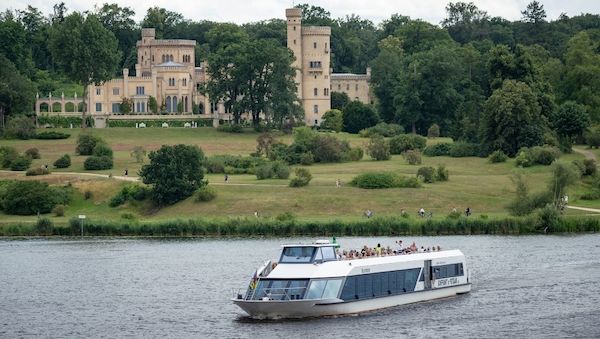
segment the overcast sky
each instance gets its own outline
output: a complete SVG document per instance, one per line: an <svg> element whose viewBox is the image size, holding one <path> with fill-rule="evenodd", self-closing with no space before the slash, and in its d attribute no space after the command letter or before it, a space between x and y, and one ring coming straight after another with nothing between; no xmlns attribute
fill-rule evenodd
<svg viewBox="0 0 600 339"><path fill-rule="evenodd" d="M336 18L353 13L371 20L377 24L396 13L422 19L438 25L445 16L445 6L450 0L326 0L301 1L281 0L201 0L197 1L189 0L152 0L148 1L132 0L112 0L107 1L81 0L64 0L69 11L75 10L79 11L92 10L95 3L99 5L105 2L114 3L132 8L136 13L136 21L141 21L149 7L157 6L181 13L186 19L199 20L208 20L220 22L234 22L238 24L274 18L285 18L284 9L299 3L307 3L325 8ZM563 12L570 16L574 16L583 13L600 13L600 0L542 0L545 9L549 20L554 20ZM531 0L473 0L480 9L487 11L490 16L500 16L509 20L517 20L521 18L521 12ZM30 5L39 9L44 13L48 14L52 12L52 4L62 0L0 0L0 9L22 9Z"/></svg>

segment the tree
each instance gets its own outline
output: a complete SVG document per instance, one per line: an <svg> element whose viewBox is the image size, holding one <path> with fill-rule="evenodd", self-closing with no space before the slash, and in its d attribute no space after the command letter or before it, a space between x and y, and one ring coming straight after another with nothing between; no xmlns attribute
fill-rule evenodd
<svg viewBox="0 0 600 339"><path fill-rule="evenodd" d="M0 127L4 127L5 117L6 115L10 116L15 114L31 112L33 108L35 96L35 88L33 83L26 77L21 74L16 68L14 64L0 53Z"/></svg>
<svg viewBox="0 0 600 339"><path fill-rule="evenodd" d="M50 33L49 44L53 58L59 66L69 78L82 84L84 88L83 103L84 108L89 84L94 84L98 85L112 78L115 72L120 57L120 53L117 48L118 43L113 33L104 28L95 15L89 14L85 16L75 11L65 18L64 22L53 26ZM86 113L87 109L84 109L82 116L82 127L85 127Z"/></svg>
<svg viewBox="0 0 600 339"><path fill-rule="evenodd" d="M145 184L152 184L151 199L159 206L172 204L190 196L199 188L208 184L203 179L204 175L201 163L204 158L204 153L196 146L191 146L179 144L174 146L164 145L157 151L153 151L149 153L150 164L143 166L140 172L140 176Z"/></svg>
<svg viewBox="0 0 600 339"><path fill-rule="evenodd" d="M552 177L548 183L548 189L552 194L552 198L555 206L558 208L563 201L563 197L565 196L567 187L577 182L579 178L579 173L572 164L557 163L553 165L552 173Z"/></svg>
<svg viewBox="0 0 600 339"><path fill-rule="evenodd" d="M154 96L150 96L148 100L148 107L152 113L157 114L158 114L159 110L158 104L156 99Z"/></svg>
<svg viewBox="0 0 600 339"><path fill-rule="evenodd" d="M331 92L331 108L334 109L338 110L343 111L343 109L350 101L350 99L346 93L342 92Z"/></svg>
<svg viewBox="0 0 600 339"><path fill-rule="evenodd" d="M571 142L574 137L582 135L589 123L589 118L586 111L585 106L576 103L571 101L567 101L561 105L553 117L552 124L558 135L567 139L569 143Z"/></svg>
<svg viewBox="0 0 600 339"><path fill-rule="evenodd" d="M542 131L544 127L541 121L539 105L531 88L524 83L511 80L506 80L503 84L501 89L496 90L486 102L482 124L482 140L489 150L501 150L509 156L514 156L521 147L530 147L542 144Z"/></svg>
<svg viewBox="0 0 600 339"><path fill-rule="evenodd" d="M343 112L337 109L332 109L324 113L322 118L323 120L320 126L321 128L337 132L341 132L343 128Z"/></svg>
<svg viewBox="0 0 600 339"><path fill-rule="evenodd" d="M454 40L462 44L472 40L476 32L477 26L481 24L482 21L487 21L489 18L486 12L481 10L472 2L467 3L463 2L457 2L455 3L449 3L446 7L447 17L442 22L442 26L446 28Z"/></svg>
<svg viewBox="0 0 600 339"><path fill-rule="evenodd" d="M91 134L86 133L82 133L78 135L77 142L76 153L80 155L92 155L93 151L97 144L104 143L102 139Z"/></svg>
<svg viewBox="0 0 600 339"><path fill-rule="evenodd" d="M144 28L155 28L156 39L171 38L175 38L174 30L177 25L183 22L183 16L179 13L169 11L164 8L154 7L148 8L147 13L140 25Z"/></svg>
<svg viewBox="0 0 600 339"><path fill-rule="evenodd" d="M523 21L536 24L543 22L545 22L546 14L542 4L537 1L533 1L528 4L526 9L520 13L523 15Z"/></svg>
<svg viewBox="0 0 600 339"><path fill-rule="evenodd" d="M47 183L38 181L14 181L7 186L3 195L3 209L7 214L26 215L33 215L37 213L49 213L56 204L56 193Z"/></svg>
<svg viewBox="0 0 600 339"><path fill-rule="evenodd" d="M120 63L122 68L129 68L135 65L137 55L135 59L130 58L131 54L136 52L136 42L139 36L139 28L134 19L135 11L128 7L121 7L115 3L110 4L105 3L100 7L95 6L95 13L103 26L114 34L118 41L119 50L122 51Z"/></svg>
<svg viewBox="0 0 600 339"><path fill-rule="evenodd" d="M374 109L370 106L364 104L358 101L354 101L346 105L343 115L344 130L350 133L357 133L361 130L375 125L380 121L379 117Z"/></svg>
<svg viewBox="0 0 600 339"><path fill-rule="evenodd" d="M27 39L27 33L24 26L17 20L12 12L8 11L7 12L0 14L0 54L4 54L4 56L14 63L19 71L24 74L30 74L32 69L31 52Z"/></svg>
<svg viewBox="0 0 600 339"><path fill-rule="evenodd" d="M22 115L17 116L13 116L10 120L9 118L6 128L6 135L9 137L25 140L29 139L34 138L36 133L35 129L35 125L32 120L32 118Z"/></svg>
<svg viewBox="0 0 600 339"><path fill-rule="evenodd" d="M367 146L367 153L375 160L380 161L385 160L389 160L391 156L390 151L390 146L389 142L385 140L382 136L376 134L370 138L369 144Z"/></svg>
<svg viewBox="0 0 600 339"><path fill-rule="evenodd" d="M125 97L123 97L120 106L120 113L126 115L131 113L133 108L133 100Z"/></svg>
<svg viewBox="0 0 600 339"><path fill-rule="evenodd" d="M400 85L402 68L402 59L403 57L402 42L399 37L389 36L379 42L380 54L372 61L372 72L371 81L374 93L378 100L378 109L383 120L388 123L395 120L394 96L397 89ZM333 95L332 97L332 108L333 106Z"/></svg>

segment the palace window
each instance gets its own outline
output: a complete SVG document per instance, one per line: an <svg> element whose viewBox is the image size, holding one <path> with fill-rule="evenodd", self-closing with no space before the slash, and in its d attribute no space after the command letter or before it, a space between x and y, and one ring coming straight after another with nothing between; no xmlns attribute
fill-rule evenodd
<svg viewBox="0 0 600 339"><path fill-rule="evenodd" d="M328 88L324 88L324 96L328 96L329 94L329 89Z"/></svg>
<svg viewBox="0 0 600 339"><path fill-rule="evenodd" d="M185 78L183 78L182 81L183 86L187 86L187 79Z"/></svg>
<svg viewBox="0 0 600 339"><path fill-rule="evenodd" d="M113 95L119 95L120 91L121 90L117 87L116 87L114 88L113 89Z"/></svg>
<svg viewBox="0 0 600 339"><path fill-rule="evenodd" d="M121 104L119 103L112 103L112 113L120 113L121 111L120 106L121 108Z"/></svg>
<svg viewBox="0 0 600 339"><path fill-rule="evenodd" d="M318 89L316 88L314 88L314 96L317 96L318 94Z"/></svg>
<svg viewBox="0 0 600 339"><path fill-rule="evenodd" d="M96 112L101 112L102 110L102 104L100 103L96 103Z"/></svg>
<svg viewBox="0 0 600 339"><path fill-rule="evenodd" d="M341 89L341 84L338 84L338 91L342 90Z"/></svg>
<svg viewBox="0 0 600 339"><path fill-rule="evenodd" d="M358 91L359 90L359 86L357 83L355 86L355 90Z"/></svg>
<svg viewBox="0 0 600 339"><path fill-rule="evenodd" d="M350 85L351 84L347 84L346 86L346 90L349 91Z"/></svg>
<svg viewBox="0 0 600 339"><path fill-rule="evenodd" d="M315 114L319 113L319 109L318 105L314 105L313 110L313 111Z"/></svg>
<svg viewBox="0 0 600 339"><path fill-rule="evenodd" d="M309 63L309 67L312 68L321 68L322 66L322 65L321 61L310 61Z"/></svg>
<svg viewBox="0 0 600 339"><path fill-rule="evenodd" d="M175 86L176 80L175 82L175 78L170 78L168 79L169 83L169 86Z"/></svg>
<svg viewBox="0 0 600 339"><path fill-rule="evenodd" d="M317 47L317 43L315 42L313 43L315 50Z"/></svg>
<svg viewBox="0 0 600 339"><path fill-rule="evenodd" d="M145 102L137 102L136 105L136 112L143 113L145 112Z"/></svg>
<svg viewBox="0 0 600 339"><path fill-rule="evenodd" d="M96 95L101 95L101 88L96 88Z"/></svg>
<svg viewBox="0 0 600 339"><path fill-rule="evenodd" d="M295 46L296 44L296 40L294 38L293 43Z"/></svg>
<svg viewBox="0 0 600 339"><path fill-rule="evenodd" d="M136 95L143 95L145 94L145 90L143 86L137 86L136 89Z"/></svg>

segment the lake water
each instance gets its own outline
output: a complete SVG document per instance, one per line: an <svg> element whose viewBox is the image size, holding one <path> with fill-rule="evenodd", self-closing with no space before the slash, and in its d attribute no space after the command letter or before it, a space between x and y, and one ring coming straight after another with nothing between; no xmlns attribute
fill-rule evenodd
<svg viewBox="0 0 600 339"><path fill-rule="evenodd" d="M248 319L229 299L233 288L246 287L253 272L264 260L278 257L280 243L308 242L313 239L193 239L171 240L120 239L52 240L16 240L0 239L0 338L29 337L160 337L245 338L268 337L312 338L323 335L336 338L463 337L471 338L510 337L520 338L577 337L600 337L600 234L566 236L482 236L404 237L405 242L462 249L472 270L473 288L470 294L434 301L402 306L361 315L302 320L256 321ZM344 248L359 248L363 245L392 245L395 239L383 237L337 239Z"/></svg>

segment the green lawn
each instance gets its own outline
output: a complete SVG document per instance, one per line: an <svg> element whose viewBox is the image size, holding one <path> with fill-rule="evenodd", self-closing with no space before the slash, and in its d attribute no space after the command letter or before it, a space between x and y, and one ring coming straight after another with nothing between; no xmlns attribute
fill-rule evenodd
<svg viewBox="0 0 600 339"><path fill-rule="evenodd" d="M408 165L401 156L393 156L390 161L376 162L366 156L362 161L337 164L316 164L308 167L314 178L306 188L287 188L288 180L258 180L252 175L230 175L228 183L224 183L223 175L207 175L208 181L217 189L218 197L210 203L197 203L191 198L172 206L157 210L148 204L126 205L116 208L108 208L108 200L126 183L113 179L86 178L68 175L48 176L42 179L55 183L70 182L79 190L75 200L66 210L66 217L53 219L62 224L71 217L82 213L94 218L119 220L124 213L131 213L141 220L172 219L176 218L253 216L255 210L264 217L290 212L305 220L344 219L359 219L365 209L371 209L377 215L399 215L402 209L414 217L420 207L433 212L434 218L443 218L454 208L463 211L467 206L473 210L476 217L483 214L493 218L507 216L505 207L514 195L510 175L518 170L525 175L532 192L545 189L550 175L550 166L537 166L517 170L513 160L498 164L490 164L485 158L423 157L423 166L445 165L449 171L450 181L424 185L417 189L402 188L381 190L367 190L351 187L347 183L357 174L367 171L393 171L408 176L415 176L419 166ZM134 177L140 167L128 153L138 144L153 151L164 144L196 144L207 154L248 154L255 151L257 133L232 134L219 132L211 128L185 129L181 128L151 129L110 128L91 130L110 144L115 152L115 166L113 170L96 172L122 175L126 167ZM84 157L74 155L75 142L79 129L63 130L73 135L67 140L30 140L26 141L2 140L0 144L14 146L21 152L30 147L38 147L43 158L35 161L33 165L50 164L63 153L70 153L74 165L65 172L83 172ZM599 201L578 201L578 196L586 190L586 184L582 183L570 188L570 204L588 207L600 207ZM0 223L31 222L37 218L0 215ZM367 141L355 135L340 133L339 137L347 140L354 146L363 146ZM560 162L570 162L575 159L582 159L583 155L575 153L561 156ZM21 173L5 173L0 173L0 178L26 179ZM92 200L84 200L82 193L87 190L93 192ZM342 188L335 188L335 179L341 179ZM291 136L283 136L280 141L291 142ZM439 138L427 142L432 143L451 140ZM567 214L584 214L578 211L568 211Z"/></svg>

